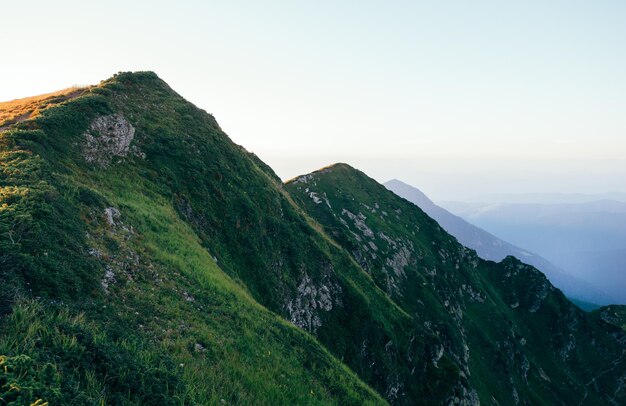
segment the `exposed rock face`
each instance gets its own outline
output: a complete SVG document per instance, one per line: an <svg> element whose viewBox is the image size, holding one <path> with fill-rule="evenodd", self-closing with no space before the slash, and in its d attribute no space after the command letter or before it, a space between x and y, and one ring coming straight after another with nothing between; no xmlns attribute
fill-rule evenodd
<svg viewBox="0 0 626 406"><path fill-rule="evenodd" d="M105 269L105 273L101 281L101 284L106 293L109 293L109 286L115 283L116 281L115 274L111 268L107 266Z"/></svg>
<svg viewBox="0 0 626 406"><path fill-rule="evenodd" d="M115 207L111 206L105 208L102 214L98 214L98 217L103 216L107 226L102 232L107 234L109 241L116 241L115 247L109 246L103 243L101 234L97 233L91 233L87 236L96 247L92 247L88 249L87 254L101 260L105 270L105 272L101 280L101 285L106 294L110 293L113 286L122 282L126 283L134 281L135 273L140 267L142 260L138 253L125 244L126 242L135 236L135 232L132 226L125 224L122 220L122 213Z"/></svg>
<svg viewBox="0 0 626 406"><path fill-rule="evenodd" d="M599 309L594 312L600 317L600 319L608 323L621 328L622 330L626 331L626 306L622 305L610 305Z"/></svg>
<svg viewBox="0 0 626 406"><path fill-rule="evenodd" d="M438 362L442 357L444 353L444 347L439 345L432 349L433 352L431 360L432 364L437 368L438 368Z"/></svg>
<svg viewBox="0 0 626 406"><path fill-rule="evenodd" d="M108 207L104 209L104 213L108 224L112 227L116 225L120 218L121 214L117 208L113 207Z"/></svg>
<svg viewBox="0 0 626 406"><path fill-rule="evenodd" d="M401 282L406 276L404 269L409 263L411 256L411 251L402 245L394 254L385 260L385 264L388 271L386 272L387 276L387 288L389 292L393 292L396 294L401 294L401 287L400 289Z"/></svg>
<svg viewBox="0 0 626 406"><path fill-rule="evenodd" d="M480 401L476 389L467 389L461 386L457 388L458 393L459 392L457 396L454 396L447 400L447 405L472 406L480 406ZM495 401L494 404L498 404Z"/></svg>
<svg viewBox="0 0 626 406"><path fill-rule="evenodd" d="M348 210L343 209L341 214L346 216L353 221L356 228L362 232L363 236L372 238L374 235L373 231L369 228L365 222L366 216L359 212L358 215L356 215Z"/></svg>
<svg viewBox="0 0 626 406"><path fill-rule="evenodd" d="M339 296L341 292L340 286L326 275L320 283L315 283L309 275L305 273L297 288L297 296L288 302L285 307L287 311L289 320L295 325L303 329L313 333L323 324L319 314L322 310L326 312L333 310L333 304L340 304L340 300Z"/></svg>
<svg viewBox="0 0 626 406"><path fill-rule="evenodd" d="M135 129L121 114L110 115L97 117L91 124L88 130L84 133L85 141L83 148L83 156L87 162L93 163L99 167L104 168L110 165L114 157L126 157L130 152L135 152L139 155L142 155L138 150L134 151L131 146L135 133Z"/></svg>

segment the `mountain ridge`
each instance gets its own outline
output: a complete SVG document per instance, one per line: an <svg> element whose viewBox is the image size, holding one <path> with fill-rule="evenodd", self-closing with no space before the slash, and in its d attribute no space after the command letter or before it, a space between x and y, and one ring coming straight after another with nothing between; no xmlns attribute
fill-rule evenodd
<svg viewBox="0 0 626 406"><path fill-rule="evenodd" d="M556 399L545 393L539 398L513 383L518 379L531 379L527 375L517 376L513 364L525 372L528 362L544 363L553 356L543 351L553 347L559 361L553 361L565 368L573 335L577 325L590 323L591 317L573 305L535 269L509 256L500 263L480 260L474 252L463 247L415 205L396 195L361 172L344 164L294 178L286 186L302 206L324 226L325 231L343 245L392 299L417 319L430 324L427 314L439 314L440 332L448 344L443 347L468 379L469 388L478 388L478 397L484 401L485 393L498 394L509 404L531 399L535 402L560 403L570 395L561 392ZM490 357L481 351L477 360L475 353L486 342L494 343L498 353L508 347L517 355L509 354L511 364L504 369L512 374L510 384L493 383L501 378L491 377L477 366ZM514 326L514 342L523 343L522 349L489 327L490 324ZM537 334L541 331L554 331L557 324L562 326L566 339L558 344ZM545 365L530 367L540 372L534 391L539 390L544 374L552 375ZM577 345L590 345L589 338L577 337ZM543 353L539 357L530 355L534 350ZM537 343L531 344L527 335L533 336ZM489 322L483 319L485 312L490 314ZM485 337L481 344L474 341L478 337ZM471 402L472 396L466 396L463 401ZM488 381L494 386L484 389ZM426 289L415 289L420 286L431 286ZM486 364L499 364L495 359ZM481 370L479 378L474 368ZM543 327L539 324L553 320ZM574 395L572 402L579 401Z"/></svg>
<svg viewBox="0 0 626 406"><path fill-rule="evenodd" d="M45 111L34 120L21 122L2 134L2 198L0 294L3 306L0 345L4 373L0 378L0 392L6 401L92 404L101 402L118 404L223 403L385 403L381 398L309 335L258 304L235 271L228 274L228 254L209 253L191 224L207 220L193 209L180 191L189 171L206 170L212 166L193 164L201 147L212 147L211 162L219 158L225 162L211 179L219 182L227 174L239 173L228 166L256 171L251 157L224 137L214 119L182 99L153 73L119 74L79 97ZM230 229L246 223L233 217ZM6 392L16 385L24 390Z"/></svg>
<svg viewBox="0 0 626 406"><path fill-rule="evenodd" d="M605 293L585 282L569 275L539 255L513 245L472 224L442 207L437 205L418 189L399 180L393 179L383 184L395 193L417 205L441 224L444 228L458 239L464 245L475 250L482 258L498 261L509 255L513 255L519 259L536 267L546 274L553 284L563 290L567 295L577 299L601 305L615 303L616 300Z"/></svg>
<svg viewBox="0 0 626 406"><path fill-rule="evenodd" d="M0 282L0 397L15 403L212 404L229 403L284 404L399 404L560 403L584 395L587 404L609 404L608 392L619 402L625 395L618 385L626 366L618 360L608 374L599 375L624 352L622 330L575 309L537 270L509 257L500 263L484 261L462 246L419 209L347 164L337 164L282 184L270 168L223 133L215 118L183 99L152 72L119 73L77 97L44 109L37 117L12 124L0 133ZM375 217L376 203L388 214Z"/></svg>

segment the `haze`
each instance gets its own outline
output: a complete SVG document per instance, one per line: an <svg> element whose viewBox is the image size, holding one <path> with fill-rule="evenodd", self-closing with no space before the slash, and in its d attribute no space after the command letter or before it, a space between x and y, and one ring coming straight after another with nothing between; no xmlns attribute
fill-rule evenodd
<svg viewBox="0 0 626 406"><path fill-rule="evenodd" d="M4 3L0 36L3 40L3 59L0 65L0 101L52 91L77 84L94 84L118 71L153 70L181 94L214 115L232 139L258 155L286 179L336 161L348 162L382 181L398 177L421 188L433 199L458 199L487 193L589 193L626 192L626 24L626 5L621 1L483 2L408 2L331 1L299 2L111 1L95 5L74 1Z"/></svg>

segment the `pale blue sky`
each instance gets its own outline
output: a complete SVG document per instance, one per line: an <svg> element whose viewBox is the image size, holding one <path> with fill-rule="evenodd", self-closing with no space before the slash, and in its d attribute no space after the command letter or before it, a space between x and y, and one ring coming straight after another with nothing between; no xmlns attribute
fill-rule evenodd
<svg viewBox="0 0 626 406"><path fill-rule="evenodd" d="M213 114L234 141L259 155L285 179L337 161L349 162L382 182L394 176L419 187L436 199L455 199L482 193L515 192L626 192L626 3L622 1L258 1L112 1L92 2L59 0L2 3L0 83L0 101L56 90L76 84L94 84L120 70L154 70L184 97Z"/></svg>

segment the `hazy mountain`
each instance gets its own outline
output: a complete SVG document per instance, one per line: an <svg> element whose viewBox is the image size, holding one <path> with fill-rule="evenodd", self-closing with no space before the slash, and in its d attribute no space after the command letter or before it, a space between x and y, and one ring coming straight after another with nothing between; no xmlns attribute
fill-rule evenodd
<svg viewBox="0 0 626 406"><path fill-rule="evenodd" d="M511 255L525 262L534 266L546 274L552 283L570 297L583 301L600 304L606 304L615 303L615 299L589 283L568 274L540 256L511 244L470 223L462 218L453 214L432 202L426 195L416 188L398 180L394 179L383 184L391 191L417 205L440 224L445 230L457 238L459 242L465 246L476 250L477 254L483 258L496 261L500 261L507 256ZM586 309L591 305L587 304Z"/></svg>
<svg viewBox="0 0 626 406"><path fill-rule="evenodd" d="M226 137L213 117L181 98L153 73L124 73L66 97L36 102L26 118L7 122L0 135L0 398L8 404L400 404L608 404L626 402L624 386L626 336L619 328L575 307L536 269L509 256L499 263L484 260L455 240L420 209L348 165L339 164L283 184L268 166Z"/></svg>
<svg viewBox="0 0 626 406"><path fill-rule="evenodd" d="M626 303L626 203L613 200L604 200L575 204L511 204L443 203L452 211L477 225L514 244L526 247L546 258L551 262L575 276L591 283L617 299L618 303Z"/></svg>
<svg viewBox="0 0 626 406"><path fill-rule="evenodd" d="M556 193L521 193L515 194L497 193L475 196L466 198L464 202L476 202L481 203L485 202L500 203L525 204L572 204L594 202L604 200L613 200L626 202L626 193L615 192L609 193L597 193L593 194L575 193Z"/></svg>

